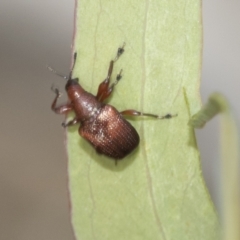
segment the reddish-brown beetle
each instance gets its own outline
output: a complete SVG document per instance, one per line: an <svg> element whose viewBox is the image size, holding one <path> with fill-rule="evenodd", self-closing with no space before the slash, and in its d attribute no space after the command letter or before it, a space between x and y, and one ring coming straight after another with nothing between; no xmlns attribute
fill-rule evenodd
<svg viewBox="0 0 240 240"><path fill-rule="evenodd" d="M122 54L124 51L124 45L118 49L115 59L110 61L107 77L99 86L96 97L82 88L77 79L72 79L72 69L68 77L64 77L67 81L65 88L68 95L69 101L68 103L60 106L56 106L57 100L61 94L57 88L53 89L56 94L56 96L52 104L51 109L58 114L65 114L70 111L74 111L76 116L73 120L62 124L64 128L70 126L80 123L79 134L89 142L91 143L98 153L103 154L116 160L122 159L123 158L134 150L139 145L139 136L137 132L131 124L123 118L123 115L134 116L146 116L163 119L172 118L174 115L168 114L162 117L154 114L144 113L134 110L126 110L119 113L113 106L103 103L111 94L114 88L121 78L122 69L117 76L115 82L110 85L110 80L112 73L114 64ZM76 59L76 52L74 55L74 66ZM57 72L49 67L49 71Z"/></svg>

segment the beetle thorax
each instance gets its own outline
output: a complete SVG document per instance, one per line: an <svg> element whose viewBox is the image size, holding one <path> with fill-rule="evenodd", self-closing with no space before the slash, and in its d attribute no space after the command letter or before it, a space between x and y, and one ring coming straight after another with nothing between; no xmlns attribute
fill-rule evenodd
<svg viewBox="0 0 240 240"><path fill-rule="evenodd" d="M72 105L77 118L82 122L93 119L100 113L101 109L104 104L97 101L95 96L90 93L89 93L84 90L79 85L77 86L73 86L68 89L68 95Z"/></svg>

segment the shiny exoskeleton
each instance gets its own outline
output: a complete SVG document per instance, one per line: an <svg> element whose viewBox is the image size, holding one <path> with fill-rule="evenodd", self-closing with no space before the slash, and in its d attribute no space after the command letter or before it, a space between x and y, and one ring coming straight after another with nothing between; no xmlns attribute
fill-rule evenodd
<svg viewBox="0 0 240 240"><path fill-rule="evenodd" d="M60 106L56 106L57 99L60 97L60 93L58 89L53 89L56 95L51 107L54 112L60 114L65 114L71 111L75 111L75 118L68 122L61 124L65 127L71 126L80 123L79 134L89 142L91 143L98 153L103 154L116 160L122 159L123 158L134 150L139 144L139 135L132 125L124 119L123 115L136 116L147 116L164 119L173 117L172 115L168 114L164 116L160 117L158 115L143 113L133 110L127 110L120 112L114 107L103 102L111 95L114 88L121 78L122 69L119 74L118 74L114 83L110 84L110 80L112 73L114 64L122 54L124 51L124 45L118 49L115 59L110 61L107 77L99 86L96 97L82 88L77 79L72 79L72 70L70 73L69 78L65 77L67 81L65 88L68 95L69 101L68 103ZM74 58L74 65L76 60L76 52ZM49 68L52 71L56 73L53 69Z"/></svg>

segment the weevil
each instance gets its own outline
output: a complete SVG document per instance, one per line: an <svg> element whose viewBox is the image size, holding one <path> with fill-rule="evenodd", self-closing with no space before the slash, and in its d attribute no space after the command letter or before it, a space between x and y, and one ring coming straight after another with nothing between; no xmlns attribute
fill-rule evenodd
<svg viewBox="0 0 240 240"><path fill-rule="evenodd" d="M75 117L69 121L61 124L64 128L80 123L79 129L78 130L80 135L92 145L98 153L103 154L117 161L125 157L133 151L139 144L140 139L138 134L134 127L123 117L126 116L146 116L161 119L168 119L177 115L168 114L164 116L160 116L149 113L144 113L131 109L125 110L120 112L114 107L108 104L104 103L111 94L119 81L122 77L122 70L117 74L115 82L110 85L110 81L112 74L114 65L121 55L123 55L125 43L117 50L116 57L112 60L110 62L106 79L100 83L96 96L83 89L79 82L78 78L72 79L72 72L76 61L77 55L75 52L74 57L74 63L71 71L68 77L60 75L56 71L49 67L49 70L65 78L67 81L65 88L68 96L69 102L61 106L57 106L57 101L61 94L57 88L52 88L56 95L50 108L57 114L66 114L71 111L74 111Z"/></svg>

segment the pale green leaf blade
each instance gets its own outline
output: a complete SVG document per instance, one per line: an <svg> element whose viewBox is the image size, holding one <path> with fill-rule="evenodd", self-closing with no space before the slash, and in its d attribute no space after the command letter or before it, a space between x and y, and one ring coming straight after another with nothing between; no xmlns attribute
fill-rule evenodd
<svg viewBox="0 0 240 240"><path fill-rule="evenodd" d="M178 117L168 120L143 119L139 118L131 121L139 133L141 138L140 146L135 152L115 165L114 161L106 157L97 155L94 149L83 139L79 137L77 128L70 128L67 134L67 146L69 158L69 183L72 211L72 222L77 239L132 239L177 239L207 239L211 240L218 239L218 222L202 178L197 147L193 130L187 125L190 115L200 109L199 86L201 59L202 33L200 0L188 1L177 0L167 1L154 0L150 1L111 1L107 0L97 1L82 0L78 2L75 46L78 56L74 73L74 77L78 77L82 86L87 90L95 94L99 83L106 77L109 61L115 57L117 48L126 42L125 52L116 63L113 74L113 79L119 71L123 68L123 78L114 91L110 103L120 110L133 109L163 115L167 113L178 114Z"/></svg>

